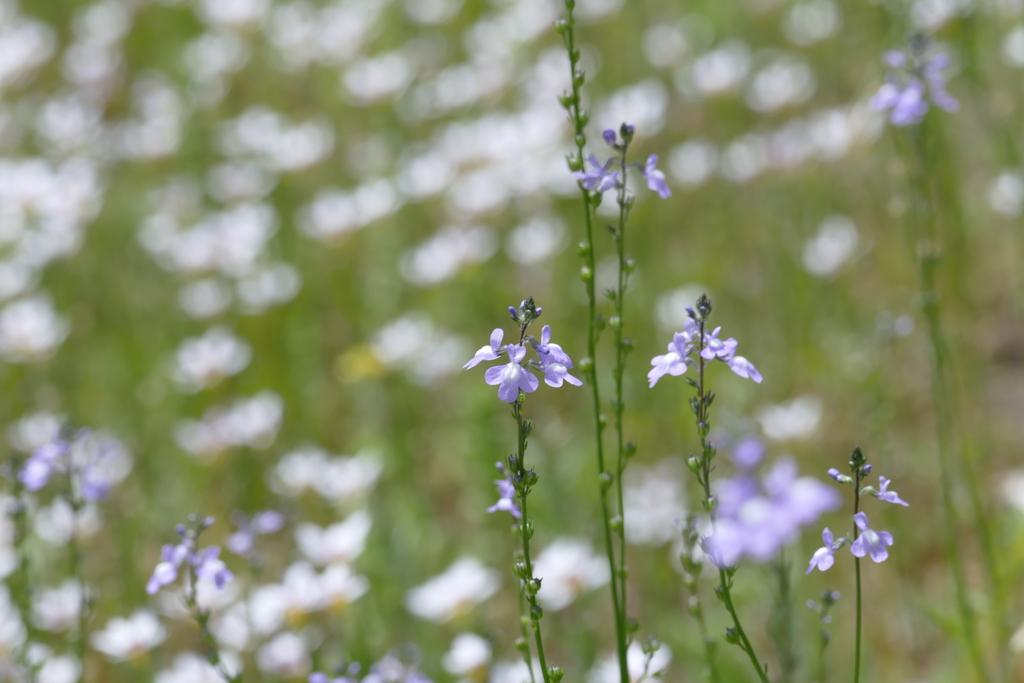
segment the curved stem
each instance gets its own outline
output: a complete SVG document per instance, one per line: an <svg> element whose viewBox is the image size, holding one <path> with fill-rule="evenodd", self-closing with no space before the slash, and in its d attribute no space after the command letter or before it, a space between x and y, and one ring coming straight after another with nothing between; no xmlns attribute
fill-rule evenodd
<svg viewBox="0 0 1024 683"><path fill-rule="evenodd" d="M596 457L599 477L598 481L605 550L612 579L609 583L616 629L616 645L619 667L620 683L629 683L626 642L626 624L624 608L620 599L620 583L614 579L618 573L612 534L611 514L606 481L609 474L606 470L603 443L604 418L601 412L601 405L596 348L599 334L594 277L596 270L596 262L593 235L593 220L590 193L580 184L582 204L584 210L585 240L580 246L585 265L582 274L588 301L588 319L587 350L589 363L580 363L591 388L594 421ZM580 54L575 42L573 5L566 3L567 17L557 27L563 37L569 58L572 89L562 100L573 126L577 153L568 160L571 170L581 170L584 164L585 128L589 118L581 106L581 88L584 81L584 72L578 68Z"/></svg>

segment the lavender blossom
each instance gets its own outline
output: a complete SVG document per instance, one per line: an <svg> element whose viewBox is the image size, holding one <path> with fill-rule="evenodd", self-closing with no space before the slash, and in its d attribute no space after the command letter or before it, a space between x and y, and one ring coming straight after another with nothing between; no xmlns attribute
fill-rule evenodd
<svg viewBox="0 0 1024 683"><path fill-rule="evenodd" d="M506 349L510 360L506 365L491 367L485 372L485 381L490 385L499 385L498 396L503 402L510 403L515 402L518 398L520 389L526 393L532 393L538 388L539 382L536 376L520 365L526 355L526 348L521 345L509 345Z"/></svg>
<svg viewBox="0 0 1024 683"><path fill-rule="evenodd" d="M691 318L686 321L683 332L675 333L673 341L669 343L667 354L657 356L651 360L652 370L648 372L649 386L653 387L661 377L667 374L678 376L685 373L687 365L694 362L692 355L696 347L696 341L699 337L698 323ZM733 338L722 340L718 338L720 327L709 333L704 334L703 347L699 355L706 360L719 360L726 363L736 375L761 383L764 379L754 365L744 357L735 355L738 342Z"/></svg>
<svg viewBox="0 0 1024 683"><path fill-rule="evenodd" d="M705 336L705 346L700 355L707 360L712 360L716 358L728 359L733 357L738 343L733 337L723 341L717 338L722 327L717 327L710 334Z"/></svg>
<svg viewBox="0 0 1024 683"><path fill-rule="evenodd" d="M469 369L485 361L491 361L499 359L505 349L501 345L504 333L501 328L497 328L492 331L489 345L483 347L477 351L473 358L464 365L462 369Z"/></svg>
<svg viewBox="0 0 1024 683"><path fill-rule="evenodd" d="M638 170L644 178L649 189L655 192L663 199L667 199L672 194L667 185L665 173L657 168L658 158L656 154L650 155L645 164L625 164L623 158L635 132L635 126L624 122L617 133L614 129L604 130L602 134L603 140L616 151L621 152L622 156L612 156L602 165L596 156L592 154L586 159L591 168L576 171L572 174L580 183L585 190L601 193L622 187L627 172L632 169Z"/></svg>
<svg viewBox="0 0 1024 683"><path fill-rule="evenodd" d="M813 555L810 561L809 566L805 574L810 574L812 570L816 567L821 571L825 571L834 565L834 538L832 533L827 527L823 530L822 539L825 545L817 550Z"/></svg>
<svg viewBox="0 0 1024 683"><path fill-rule="evenodd" d="M164 545L161 554L161 560L156 566L153 573L146 586L146 591L151 595L156 594L160 589L177 581L179 570L184 567L191 568L197 578L214 583L218 589L222 589L233 579L233 575L219 558L220 548L216 546L198 550L196 544L201 534L213 524L213 518L208 517L189 526L180 523L176 528L181 540L177 545Z"/></svg>
<svg viewBox="0 0 1024 683"><path fill-rule="evenodd" d="M858 512L854 517L855 524L861 531L861 535L851 544L851 552L856 557L861 558L868 554L874 562L879 563L887 559L888 553L886 546L893 546L893 536L887 531L876 531L870 528L867 516L864 512Z"/></svg>
<svg viewBox="0 0 1024 683"><path fill-rule="evenodd" d="M610 170L616 160L610 157L602 167L596 156L592 154L587 160L593 168L589 171L578 171L573 174L585 189L602 193L618 186L618 170Z"/></svg>
<svg viewBox="0 0 1024 683"><path fill-rule="evenodd" d="M553 387L561 387L564 380L576 386L582 386L581 380L569 374L568 370L573 368L572 361L559 345L550 342L551 334L551 329L549 325L545 325L542 329L540 345L536 347L541 363L540 369L544 372L546 383Z"/></svg>
<svg viewBox="0 0 1024 683"><path fill-rule="evenodd" d="M239 530L227 538L225 545L231 552L242 557L253 558L256 538L261 535L273 533L284 527L284 516L277 511L269 510L256 513L251 519L241 512L236 512L231 516Z"/></svg>
<svg viewBox="0 0 1024 683"><path fill-rule="evenodd" d="M658 160L658 156L652 153L648 158L645 166L641 168L641 173L647 181L647 185L650 190L655 192L663 199L667 199L672 194L666 183L666 178L664 173L656 167Z"/></svg>
<svg viewBox="0 0 1024 683"><path fill-rule="evenodd" d="M909 506L909 503L903 501L895 491L887 491L888 487L891 482L892 481L880 475L880 487L877 493L874 494L877 499L904 506Z"/></svg>
<svg viewBox="0 0 1024 683"><path fill-rule="evenodd" d="M87 502L94 502L105 498L114 484L123 480L130 468L130 459L119 442L87 429L80 429L67 438L59 436L35 449L17 475L28 491L38 491L45 487L56 474L68 474L74 494Z"/></svg>
<svg viewBox="0 0 1024 683"><path fill-rule="evenodd" d="M494 481L498 489L499 499L496 503L487 509L488 514L499 511L507 511L516 519L521 519L521 513L514 500L516 495L515 485L509 480L507 471L503 464L499 462L495 465L506 477Z"/></svg>
<svg viewBox="0 0 1024 683"><path fill-rule="evenodd" d="M69 450L69 443L59 438L36 449L18 474L19 479L29 491L37 491L43 488L58 469L61 461L67 454Z"/></svg>
<svg viewBox="0 0 1024 683"><path fill-rule="evenodd" d="M909 52L891 51L884 55L883 60L891 69L885 82L871 99L871 106L882 113L888 111L891 123L899 127L904 127L919 124L930 109L929 102L948 112L956 112L959 108L959 102L947 92L944 72L950 65L950 57L944 53L938 53L926 59L921 53L923 47L914 43Z"/></svg>

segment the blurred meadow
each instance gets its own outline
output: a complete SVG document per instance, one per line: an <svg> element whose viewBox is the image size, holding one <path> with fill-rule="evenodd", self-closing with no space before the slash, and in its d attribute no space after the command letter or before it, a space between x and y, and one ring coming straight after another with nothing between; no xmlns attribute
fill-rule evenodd
<svg viewBox="0 0 1024 683"><path fill-rule="evenodd" d="M204 683L221 680L198 660L205 647L172 590L149 596L145 586L176 524L193 512L217 518L206 538L223 544L243 514L279 510L285 527L257 538L255 560L224 552L235 581L210 599L214 634L251 681L296 681L345 661L368 667L390 651L407 652L430 680L523 683L513 552L519 543L506 515L484 512L494 501L494 464L515 448L514 426L479 370L460 370L496 326L510 331L507 307L533 295L562 347L577 361L586 355L587 304L576 246L584 236L579 191L564 158L576 148L558 96L570 85L568 58L552 23L565 12L558 0L1 0L0 25L0 413L9 459L47 443L61 424L92 428L117 453L114 490L76 513L53 486L28 496L27 561L36 601L68 580L75 536L92 602L85 679L93 683ZM664 681L703 681L704 649L682 580L680 519L700 511L700 493L684 462L700 448L683 382L669 378L650 390L644 375L702 291L714 301L714 322L736 337L765 378L759 385L716 370L715 436L725 477L731 445L757 436L770 463L790 454L804 474L823 480L859 445L911 506L873 507L872 520L897 539L887 563L865 565L865 682L960 683L976 680L966 656L942 534L929 344L906 221L908 169L899 137L867 103L886 77L881 55L924 30L952 57L949 87L962 109L929 115L941 201L942 302L953 367L956 477L977 476L980 500L955 486L969 597L991 665L1007 682L1024 680L1024 586L1024 270L1024 128L1024 2L1020 0L578 0L576 32L587 77L588 145L603 156L600 131L627 121L636 126L635 161L657 153L673 194L666 201L638 189L626 246L638 266L630 284L625 331L636 343L624 377L625 433L638 447L625 476L629 613L663 643ZM589 388L569 386L530 395L531 465L541 477L530 502L539 575L546 576L545 646L571 682L614 683L614 622L608 601ZM751 639L774 677L792 643L800 658L789 681L818 681L819 616L804 604L831 588L844 594L832 611L829 681L849 678L853 631L853 566L803 575L823 525L850 526L834 511L769 564L744 563L733 592ZM39 683L75 683L74 631L56 595L23 619L9 598L0 601L0 648L13 663L27 637L45 646ZM742 655L720 637L728 623L708 571L698 583L724 682L754 681ZM606 226L618 215L610 195L596 212L597 291L615 286L617 262ZM974 521L980 515L991 525L1000 581L990 586ZM599 346L601 389L611 397L611 334L606 329ZM15 581L14 534L6 529L0 569ZM110 623L140 613L118 632Z"/></svg>

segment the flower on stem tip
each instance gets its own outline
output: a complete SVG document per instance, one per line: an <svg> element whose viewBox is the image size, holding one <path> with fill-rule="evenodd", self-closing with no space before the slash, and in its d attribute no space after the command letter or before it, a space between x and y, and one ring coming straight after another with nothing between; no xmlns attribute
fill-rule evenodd
<svg viewBox="0 0 1024 683"><path fill-rule="evenodd" d="M696 361L691 357L697 346L699 335L699 325L692 317L686 320L683 331L675 333L672 341L668 345L668 353L654 357L651 361L652 369L648 372L649 386L653 387L661 377L667 374L678 376L684 374L688 365ZM763 382L763 377L752 363L744 357L735 355L738 342L733 338L722 340L718 338L721 328L717 327L710 334L704 333L703 347L699 355L706 360L719 360L725 362L736 375L759 383Z"/></svg>
<svg viewBox="0 0 1024 683"><path fill-rule="evenodd" d="M477 351L473 358L464 365L462 369L468 369L474 367L480 363L486 361L491 361L499 359L504 350L501 344L504 332L500 327L492 331L489 345L483 347Z"/></svg>
<svg viewBox="0 0 1024 683"><path fill-rule="evenodd" d="M658 160L658 156L652 153L648 158L644 167L642 167L641 172L647 182L648 188L658 194L660 198L667 199L672 194L666 183L666 178L664 172L656 168Z"/></svg>
<svg viewBox="0 0 1024 683"><path fill-rule="evenodd" d="M923 45L920 41L913 41L910 51L888 51L882 59L892 69L885 82L871 99L871 105L876 111L888 112L891 123L899 127L915 125L921 122L930 108L929 102L948 112L957 112L960 103L946 91L946 78L943 72L952 63L947 53L938 53L926 58L922 55Z"/></svg>
<svg viewBox="0 0 1024 683"><path fill-rule="evenodd" d="M200 535L213 524L213 518L207 517L202 520L192 519L193 524L191 528L181 524L175 528L182 541L176 545L163 545L161 558L146 586L146 591L151 595L155 594L162 588L177 580L179 569L183 566L190 566L198 579L211 582L219 589L223 589L233 578L233 574L229 571L223 561L219 559L220 547L214 546L201 550L197 549L196 543Z"/></svg>
<svg viewBox="0 0 1024 683"><path fill-rule="evenodd" d="M509 345L506 349L510 360L505 366L495 366L488 369L485 374L485 381L490 385L499 385L498 395L501 400L507 403L512 403L516 401L520 390L526 393L531 393L539 387L539 379L520 365L526 355L526 347L519 345Z"/></svg>
<svg viewBox="0 0 1024 683"><path fill-rule="evenodd" d="M880 487L877 493L874 494L877 499L905 506L909 506L909 504L901 499L895 491L887 491L888 487L891 482L892 481L880 475Z"/></svg>
<svg viewBox="0 0 1024 683"><path fill-rule="evenodd" d="M574 175L585 189L601 193L617 187L619 170L610 170L615 162L614 158L610 159L602 166L595 155L591 154L587 160L594 168L589 171L585 170L575 172Z"/></svg>
<svg viewBox="0 0 1024 683"><path fill-rule="evenodd" d="M822 535L822 539L825 545L817 550L813 555L810 561L809 566L805 574L810 574L812 570L816 567L821 571L827 571L834 563L834 536L828 528L824 528Z"/></svg>
<svg viewBox="0 0 1024 683"><path fill-rule="evenodd" d="M851 546L851 551L854 556L860 558L869 555L874 562L879 563L887 559L888 553L886 547L894 545L891 533L884 531L876 531L870 528L867 516L864 512L858 512L854 517L855 523L861 533Z"/></svg>

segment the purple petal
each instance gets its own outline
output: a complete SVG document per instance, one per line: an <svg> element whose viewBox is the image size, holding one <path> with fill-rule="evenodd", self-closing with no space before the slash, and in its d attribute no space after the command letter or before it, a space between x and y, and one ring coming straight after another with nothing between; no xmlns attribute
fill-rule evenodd
<svg viewBox="0 0 1024 683"><path fill-rule="evenodd" d="M880 531L875 533L877 533L881 542L886 546L893 546L893 538L890 532L884 531Z"/></svg>
<svg viewBox="0 0 1024 683"><path fill-rule="evenodd" d="M869 550L870 556L873 561L877 563L883 562L888 556L888 552L884 545L877 544L870 546Z"/></svg>
<svg viewBox="0 0 1024 683"><path fill-rule="evenodd" d="M823 531L822 536L823 541L830 549L834 544L834 536L830 529L826 527Z"/></svg>
<svg viewBox="0 0 1024 683"><path fill-rule="evenodd" d="M864 536L860 536L850 547L851 553L856 557L860 558L864 557L867 552L867 543Z"/></svg>
<svg viewBox="0 0 1024 683"><path fill-rule="evenodd" d="M485 373L485 380L488 385L497 385L501 383L507 366L495 366L487 369Z"/></svg>
<svg viewBox="0 0 1024 683"><path fill-rule="evenodd" d="M604 140L609 146L614 147L617 141L617 137L616 132L612 129L606 129L602 134Z"/></svg>
<svg viewBox="0 0 1024 683"><path fill-rule="evenodd" d="M867 516L864 512L858 512L854 517L855 524L861 531L865 531L869 529L869 524Z"/></svg>

